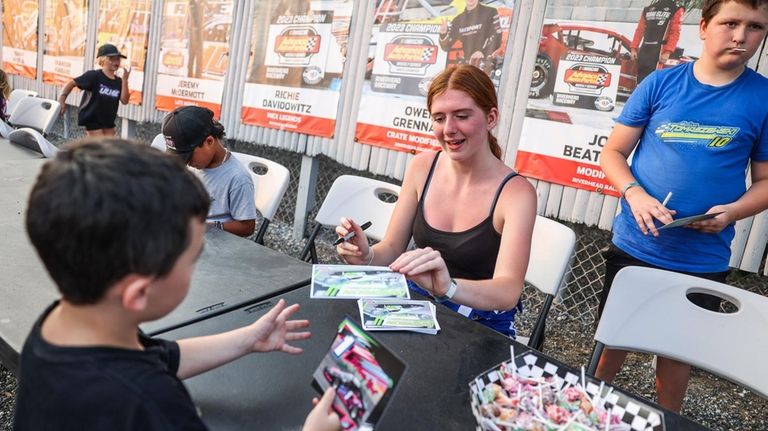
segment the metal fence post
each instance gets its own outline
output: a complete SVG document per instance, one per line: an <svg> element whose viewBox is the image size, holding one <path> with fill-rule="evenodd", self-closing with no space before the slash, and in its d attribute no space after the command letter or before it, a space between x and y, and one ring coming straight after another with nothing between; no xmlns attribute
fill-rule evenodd
<svg viewBox="0 0 768 431"><path fill-rule="evenodd" d="M136 138L137 134L136 129L136 121L128 119L123 117L121 124L121 132L120 136L125 139L132 139Z"/></svg>
<svg viewBox="0 0 768 431"><path fill-rule="evenodd" d="M315 193L319 168L318 159L303 154L296 200L296 204L294 216L293 238L299 241L303 236L306 224L306 217L309 212L315 205Z"/></svg>

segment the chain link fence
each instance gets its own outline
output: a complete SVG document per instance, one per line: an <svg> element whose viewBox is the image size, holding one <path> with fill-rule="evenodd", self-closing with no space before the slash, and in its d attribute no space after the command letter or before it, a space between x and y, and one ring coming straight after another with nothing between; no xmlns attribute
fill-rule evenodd
<svg viewBox="0 0 768 431"><path fill-rule="evenodd" d="M594 323L602 285L604 262L602 251L610 243L610 232L580 224L564 223L575 231L577 238L575 252L564 286L551 310L549 319L566 320L577 320L585 324ZM275 234L267 237L267 245L272 246L277 242L286 242L285 236L289 235L294 221L294 213L302 155L281 149L232 140L228 140L227 145L232 150L252 154L272 160L285 166L291 173L290 185L272 223L283 226L276 229L283 232L280 239L275 239ZM304 237L308 235L314 224L314 217L335 178L345 174L363 176L398 184L399 182L387 177L373 175L344 166L324 156L318 156L319 168L315 193L315 205L308 214ZM525 288L523 299L526 310L516 324L522 334L529 335L545 296L532 288ZM733 269L728 279L728 283L768 297L768 277ZM322 262L335 263L339 261L331 244L336 235L329 229L324 229L317 239L317 249ZM160 131L160 124L142 122L136 129L136 139L149 143ZM49 137L57 146L64 142L62 122L58 122ZM81 137L85 133L72 122L68 128L71 138ZM282 251L297 257L301 249L300 241Z"/></svg>

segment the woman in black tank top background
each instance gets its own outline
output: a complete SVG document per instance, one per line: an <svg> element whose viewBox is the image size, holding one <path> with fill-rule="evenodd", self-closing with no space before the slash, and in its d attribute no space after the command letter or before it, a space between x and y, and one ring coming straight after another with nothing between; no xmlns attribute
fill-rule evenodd
<svg viewBox="0 0 768 431"><path fill-rule="evenodd" d="M355 231L354 238L337 246L337 252L348 264L367 265L388 265L394 271L400 272L432 296L464 315L479 320L488 326L514 336L512 321L522 290L529 257L531 236L536 214L536 194L531 184L501 161L501 149L491 131L497 125L499 114L495 89L488 76L474 66L463 65L443 71L434 78L427 96L427 105L432 118L434 134L442 146L442 153L424 152L414 157L406 171L400 195L383 240L370 248L366 236L355 221L343 217L336 231L340 236ZM405 251L412 235L418 248ZM497 316L506 322L491 322Z"/></svg>

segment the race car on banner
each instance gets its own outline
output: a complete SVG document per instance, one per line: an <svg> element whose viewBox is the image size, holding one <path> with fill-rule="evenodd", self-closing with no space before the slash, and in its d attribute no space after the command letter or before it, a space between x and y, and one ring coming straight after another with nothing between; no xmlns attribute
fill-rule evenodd
<svg viewBox="0 0 768 431"><path fill-rule="evenodd" d="M553 95L560 83L572 91L560 91L564 94L584 95L596 105L590 109L612 110L616 99L626 100L637 85L637 62L630 53L631 41L622 34L612 30L590 25L556 23L543 25L538 53L533 73L529 94L530 98L544 98ZM683 55L683 48L677 48L660 68L673 67L683 62L695 61L694 57ZM560 104L555 99L554 104L573 106L573 98L561 97ZM616 88L613 94L600 94L603 89L609 89L612 83ZM581 103L575 103L579 107L586 107L582 98Z"/></svg>

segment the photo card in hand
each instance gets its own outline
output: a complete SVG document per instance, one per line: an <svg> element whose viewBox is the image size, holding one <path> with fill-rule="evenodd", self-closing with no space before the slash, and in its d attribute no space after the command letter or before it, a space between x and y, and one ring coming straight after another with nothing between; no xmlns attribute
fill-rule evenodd
<svg viewBox="0 0 768 431"><path fill-rule="evenodd" d="M336 387L336 396L333 407L340 417L342 426L345 430L372 429L382 414L405 370L406 364L379 342L366 333L351 318L347 317L339 324L337 333L329 350L314 373L313 386L322 393L330 386Z"/></svg>

